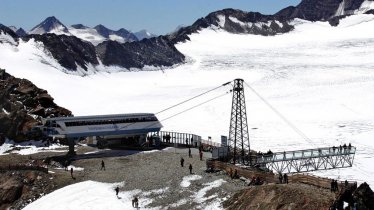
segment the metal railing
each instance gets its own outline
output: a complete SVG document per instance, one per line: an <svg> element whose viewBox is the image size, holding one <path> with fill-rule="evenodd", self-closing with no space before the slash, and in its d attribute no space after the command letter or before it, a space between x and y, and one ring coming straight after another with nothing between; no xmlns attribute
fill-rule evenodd
<svg viewBox="0 0 374 210"><path fill-rule="evenodd" d="M158 132L152 132L148 133L147 137L158 136L160 139L162 143L172 144L185 145L189 145L195 147L196 147L200 146L202 141L200 136L194 134L186 133L175 132L167 131L160 131Z"/></svg>
<svg viewBox="0 0 374 210"><path fill-rule="evenodd" d="M338 168L352 167L356 148L351 146L345 147L329 147L303 150L289 151L273 153L268 153L254 156L252 160L255 165L259 165L275 171L279 173L287 173L304 172L320 170L324 170Z"/></svg>

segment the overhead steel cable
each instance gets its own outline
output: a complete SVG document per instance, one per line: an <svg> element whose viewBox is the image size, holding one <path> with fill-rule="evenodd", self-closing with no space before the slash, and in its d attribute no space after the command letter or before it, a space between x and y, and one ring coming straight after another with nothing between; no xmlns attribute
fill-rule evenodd
<svg viewBox="0 0 374 210"><path fill-rule="evenodd" d="M223 94L217 96L208 100L191 107L175 114L168 117L164 119L160 120L158 120L160 121L153 124L149 125L143 128L147 128L156 124L160 122L162 122L174 117L191 110L207 103L217 99L226 95L230 93L231 91L232 90L228 91Z"/></svg>
<svg viewBox="0 0 374 210"><path fill-rule="evenodd" d="M183 101L174 105L164 109L154 114L159 114L163 112L173 108L187 102L204 95L218 89L227 85L231 83L233 81L229 81L229 82L223 84L219 86L202 93L193 97Z"/></svg>
<svg viewBox="0 0 374 210"><path fill-rule="evenodd" d="M178 103L162 110L154 114L159 114L166 111L183 104L197 98L209 93L216 90L220 88L228 85L232 83L232 81L228 81L230 82L227 82L221 85L209 90L197 95L193 97ZM120 128L121 129L128 127L136 123L136 122L129 124Z"/></svg>
<svg viewBox="0 0 374 210"><path fill-rule="evenodd" d="M248 88L260 98L271 110L275 112L278 116L279 117L287 124L298 134L305 140L309 143L313 145L315 145L313 141L310 139L300 130L283 115L273 106L264 98L253 88L248 84L249 83L244 82Z"/></svg>

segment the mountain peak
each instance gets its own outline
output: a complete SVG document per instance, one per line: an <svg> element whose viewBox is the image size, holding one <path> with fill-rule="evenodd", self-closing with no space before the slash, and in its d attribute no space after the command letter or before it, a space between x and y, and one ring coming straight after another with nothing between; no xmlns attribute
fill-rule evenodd
<svg viewBox="0 0 374 210"><path fill-rule="evenodd" d="M134 34L138 39L139 40L143 40L141 39L148 38L146 39L158 36L156 35L151 33L144 29L143 29L139 31L134 33Z"/></svg>
<svg viewBox="0 0 374 210"><path fill-rule="evenodd" d="M109 38L109 36L113 31L104 26L105 25L100 24L94 27L94 29L102 36L106 38Z"/></svg>
<svg viewBox="0 0 374 210"><path fill-rule="evenodd" d="M15 32L19 37L23 37L27 35L27 33L22 27L17 30Z"/></svg>
<svg viewBox="0 0 374 210"><path fill-rule="evenodd" d="M70 26L73 28L78 29L85 29L89 28L89 27L82 24L75 24Z"/></svg>
<svg viewBox="0 0 374 210"><path fill-rule="evenodd" d="M42 22L33 28L31 29L30 34L42 34L46 33L65 34L69 34L69 32L66 26L59 21L55 16L52 16L48 17Z"/></svg>

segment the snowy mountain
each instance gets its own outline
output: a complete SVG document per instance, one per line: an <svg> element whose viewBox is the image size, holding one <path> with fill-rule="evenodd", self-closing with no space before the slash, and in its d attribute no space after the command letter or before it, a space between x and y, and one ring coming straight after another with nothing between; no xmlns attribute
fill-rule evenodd
<svg viewBox="0 0 374 210"><path fill-rule="evenodd" d="M138 41L137 37L132 33L127 30L122 28L116 31L109 29L106 27L102 25L98 25L93 28L88 27L81 24L75 24L68 28L70 33L75 36L83 40L91 42L95 46L105 41L109 40L116 41L122 43L129 42Z"/></svg>
<svg viewBox="0 0 374 210"><path fill-rule="evenodd" d="M6 44L17 45L17 43L19 39L16 33L11 29L4 25L0 24L0 44Z"/></svg>
<svg viewBox="0 0 374 210"><path fill-rule="evenodd" d="M63 34L68 35L70 34L68 28L57 19L56 17L53 16L46 18L44 21L37 25L29 31L29 34L38 34L53 33L59 35Z"/></svg>
<svg viewBox="0 0 374 210"><path fill-rule="evenodd" d="M144 30L141 30L137 32L134 33L134 35L138 38L136 39L141 40L145 38L147 39L158 36L156 35L151 33L146 30L142 29Z"/></svg>
<svg viewBox="0 0 374 210"><path fill-rule="evenodd" d="M34 28L30 33L37 33L42 35L33 37L37 40L43 42L44 46L52 56L62 67L64 72L72 73L81 72L85 75L88 69L92 67L92 72L96 72L100 63L106 66L115 66L126 71L130 69L141 69L148 66L159 67L168 67L186 62L186 57L173 46L180 42L184 42L190 40L190 36L204 29L212 29L218 31L224 31L236 34L250 34L268 36L280 35L294 31L295 26L301 22L294 20L302 19L305 21L322 21L334 26L338 26L340 21L350 15L367 14L374 13L372 8L374 7L373 1L365 0L334 0L328 3L321 0L303 0L300 4L295 7L289 7L284 9L273 15L266 15L256 12L247 12L235 9L226 9L210 13L205 17L199 19L190 26L182 27L177 31L167 35L139 41L134 34L123 28L116 31L110 29L102 25L98 25L92 28L79 24L74 25L68 28L54 17L50 17ZM44 33L64 34L70 36L71 38L64 36L49 36ZM78 53L73 57L69 55L68 48ZM145 31L140 32L145 36L151 35ZM84 50L80 46L87 45L88 50ZM58 46L65 46L65 48L59 49L54 49ZM84 44L78 40L91 42ZM23 39L28 41L32 35ZM50 42L49 38L53 39L56 42ZM74 44L80 45L76 48Z"/></svg>

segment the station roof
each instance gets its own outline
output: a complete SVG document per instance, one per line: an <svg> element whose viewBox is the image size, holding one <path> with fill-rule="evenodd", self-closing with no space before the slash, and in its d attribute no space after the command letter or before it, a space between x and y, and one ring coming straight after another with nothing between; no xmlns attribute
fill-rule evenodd
<svg viewBox="0 0 374 210"><path fill-rule="evenodd" d="M50 120L57 121L69 121L88 120L92 120L96 119L100 120L109 119L118 119L130 117L149 116L156 116L152 113L130 113L128 114L117 114L103 115L99 115L81 116L61 117L45 118L42 119L45 121L52 121Z"/></svg>

